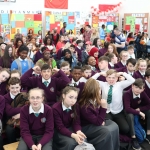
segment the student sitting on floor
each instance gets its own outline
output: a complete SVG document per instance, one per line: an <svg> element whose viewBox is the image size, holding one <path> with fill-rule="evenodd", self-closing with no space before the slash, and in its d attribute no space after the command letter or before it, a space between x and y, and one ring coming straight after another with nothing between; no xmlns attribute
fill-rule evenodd
<svg viewBox="0 0 150 150"><path fill-rule="evenodd" d="M34 66L34 65L31 59L27 59L28 51L29 51L28 47L24 46L26 45L21 45L23 46L20 46L18 50L19 58L15 59L12 63L11 66L11 70L19 70L19 71L22 75L27 71Z"/></svg>
<svg viewBox="0 0 150 150"><path fill-rule="evenodd" d="M108 65L109 69L114 69L114 65L117 63L117 59L118 59L114 53L106 53L105 56L107 56L109 59L109 67Z"/></svg>
<svg viewBox="0 0 150 150"><path fill-rule="evenodd" d="M12 70L10 75L11 79L13 77L15 77L19 79L21 78L21 73L17 70Z"/></svg>
<svg viewBox="0 0 150 150"><path fill-rule="evenodd" d="M2 119L5 106L5 101L4 97L0 95L0 150L3 150L3 139L1 135L3 127L2 129Z"/></svg>
<svg viewBox="0 0 150 150"><path fill-rule="evenodd" d="M68 86L64 88L62 92L62 101L58 102L55 104L53 106L54 120L56 129L54 135L54 149L57 150L74 150L77 144L82 144L82 143L86 137L82 131L81 132L80 119L79 106L76 104L79 90L77 88Z"/></svg>
<svg viewBox="0 0 150 150"><path fill-rule="evenodd" d="M30 150L28 149L37 150L52 150L52 139L54 131L54 126L53 113L51 107L47 106L49 105L44 104L44 92L42 89L36 88L29 91L29 100L30 104L25 106L21 109L20 116L20 120L21 138L18 146L18 150Z"/></svg>
<svg viewBox="0 0 150 150"><path fill-rule="evenodd" d="M126 63L128 59L128 52L126 51L121 51L120 55L120 59L121 59L116 65L115 63L115 68L121 68L126 66Z"/></svg>
<svg viewBox="0 0 150 150"><path fill-rule="evenodd" d="M129 54L129 58L131 58L135 59L134 48L132 45L129 45L127 48L127 50Z"/></svg>
<svg viewBox="0 0 150 150"><path fill-rule="evenodd" d="M145 89L144 90L148 97L150 98L150 69L146 69L148 70L145 72Z"/></svg>
<svg viewBox="0 0 150 150"><path fill-rule="evenodd" d="M55 92L60 91L70 82L70 81L68 77L65 75L63 71L59 70L57 74L58 74L59 78L53 77L52 75L52 71L49 65L48 64L44 64L41 69L39 66L35 66L34 68L27 71L21 78L22 86L24 86L30 89L38 87L44 90L45 91L46 101L47 99L46 103L51 106L56 102L57 93ZM41 70L41 76L36 76L32 77L32 76L33 71L40 70Z"/></svg>
<svg viewBox="0 0 150 150"><path fill-rule="evenodd" d="M147 68L147 61L141 58L139 59L138 60L136 64L136 71L135 71L133 76L135 79L139 78L143 79L144 82L145 78L145 72Z"/></svg>
<svg viewBox="0 0 150 150"><path fill-rule="evenodd" d="M90 66L86 65L85 64L82 68L82 77L80 78L80 82L85 82L90 78L92 74L92 70Z"/></svg>
<svg viewBox="0 0 150 150"><path fill-rule="evenodd" d="M20 79L19 79L15 77L12 78L11 77L8 83L9 89L9 94L8 92L5 96L4 94L5 103L6 107L5 105L5 112L7 117L7 121L8 120L12 118L15 119L19 119L20 117L20 113L21 107L16 107L15 109L12 105L13 100L14 101L16 96L20 93L21 86L21 82ZM6 129L7 140L8 138L8 143L11 143L16 142L17 134L18 136L20 131L19 128L15 128L15 127L9 124L7 124L5 131Z"/></svg>
<svg viewBox="0 0 150 150"><path fill-rule="evenodd" d="M6 90L7 84L7 82L10 76L10 71L8 69L4 68L0 70L0 95L2 95L2 96L6 94L7 92L7 88Z"/></svg>
<svg viewBox="0 0 150 150"><path fill-rule="evenodd" d="M131 137L132 137L133 141L132 143L133 149L138 150L141 148L140 145L139 145L135 135L134 124L134 115L140 115L144 121L145 119L145 115L147 119L147 135L146 139L150 145L150 100L144 91L145 84L143 80L139 78L140 79L136 79L134 83L132 85L132 89L131 89L124 93L123 97L125 110L127 114L127 119L129 124Z"/></svg>
<svg viewBox="0 0 150 150"><path fill-rule="evenodd" d="M101 99L101 87L100 87L98 82L92 78L88 80L87 81L84 87L81 98L79 102L82 131L86 136L89 143L93 144L96 150L119 150L119 130L117 124L112 121L108 119L105 120L107 108L107 102L105 99Z"/></svg>
<svg viewBox="0 0 150 150"><path fill-rule="evenodd" d="M94 78L102 75L106 76L106 80L107 82L98 81L100 85L102 92L102 97L103 99L107 99L108 106L107 107L107 113L106 118L108 118L116 122L119 127L119 129L120 133L125 134L127 134L129 131L129 127L127 122L126 119L123 109L123 98L122 100L123 91L126 87L130 86L135 80L132 76L124 72L125 73L121 72L117 73L115 70L111 69L110 70L106 72L107 73L101 72L96 74L91 78ZM117 82L118 78L118 77L122 76L125 77L126 80L119 82Z"/></svg>

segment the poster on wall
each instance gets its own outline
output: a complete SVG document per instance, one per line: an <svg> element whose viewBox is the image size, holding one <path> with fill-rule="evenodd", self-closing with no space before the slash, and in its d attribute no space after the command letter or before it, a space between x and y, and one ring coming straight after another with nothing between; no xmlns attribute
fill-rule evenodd
<svg viewBox="0 0 150 150"><path fill-rule="evenodd" d="M137 33L139 31L144 32L142 31L147 32L148 30L148 20L149 14L147 13L127 13L129 14L124 14L125 23L124 24L124 29L131 32L135 32Z"/></svg>
<svg viewBox="0 0 150 150"><path fill-rule="evenodd" d="M102 28L100 27L104 24L106 26L105 30L106 28L106 32L111 32L113 29L114 25L117 25L118 27L119 23L119 14L117 13L115 14L110 14L106 16L99 16L98 24L93 24L93 28L94 27Z"/></svg>
<svg viewBox="0 0 150 150"><path fill-rule="evenodd" d="M45 23L46 28L46 32L49 31L50 31L56 28L59 33L60 31L63 26L63 22L66 22L67 24L67 28L66 26L67 33L69 30L73 30L74 33L75 27L75 19L74 12L54 12L46 11L45 14L46 19L45 19L46 21L46 25Z"/></svg>
<svg viewBox="0 0 150 150"><path fill-rule="evenodd" d="M10 11L8 10L0 10L0 34L3 38L5 42L9 42L10 40L10 28L11 30L10 21Z"/></svg>
<svg viewBox="0 0 150 150"><path fill-rule="evenodd" d="M15 34L18 28L20 30L20 34L21 33L25 36L27 36L29 30L32 29L35 36L36 35L37 35L39 30L42 30L42 12L38 10L39 11L32 11L28 10L22 11L24 10L19 11L11 10L10 18L11 28L11 39L13 39Z"/></svg>

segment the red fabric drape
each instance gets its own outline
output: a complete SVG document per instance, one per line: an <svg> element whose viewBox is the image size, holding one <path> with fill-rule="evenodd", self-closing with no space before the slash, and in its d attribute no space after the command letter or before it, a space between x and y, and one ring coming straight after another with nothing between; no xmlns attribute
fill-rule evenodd
<svg viewBox="0 0 150 150"><path fill-rule="evenodd" d="M49 8L60 9L68 9L68 0L45 0L45 8Z"/></svg>

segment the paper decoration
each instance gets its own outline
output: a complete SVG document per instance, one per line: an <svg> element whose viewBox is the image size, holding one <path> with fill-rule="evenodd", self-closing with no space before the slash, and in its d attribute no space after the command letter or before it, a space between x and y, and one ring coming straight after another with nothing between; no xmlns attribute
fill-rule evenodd
<svg viewBox="0 0 150 150"><path fill-rule="evenodd" d="M144 23L145 23L149 22L147 20L149 19L145 18L144 19Z"/></svg>
<svg viewBox="0 0 150 150"><path fill-rule="evenodd" d="M2 23L0 24L9 24L9 14L1 14L1 21Z"/></svg>
<svg viewBox="0 0 150 150"><path fill-rule="evenodd" d="M75 23L74 18L75 20L74 16L69 16L68 19L69 24L74 24Z"/></svg>
<svg viewBox="0 0 150 150"><path fill-rule="evenodd" d="M125 25L125 29L126 31L130 31L130 25Z"/></svg>
<svg viewBox="0 0 150 150"><path fill-rule="evenodd" d="M20 29L20 31L23 35L27 36L28 31L31 29L32 29L34 34L37 35L39 30L42 30L42 16L41 11L34 11L35 14L31 14L31 11L25 11L26 14L23 13L23 11L18 11L21 12L17 14L17 12L12 10L12 13L10 17L11 19L10 18L11 22L11 34L16 34L17 29Z"/></svg>

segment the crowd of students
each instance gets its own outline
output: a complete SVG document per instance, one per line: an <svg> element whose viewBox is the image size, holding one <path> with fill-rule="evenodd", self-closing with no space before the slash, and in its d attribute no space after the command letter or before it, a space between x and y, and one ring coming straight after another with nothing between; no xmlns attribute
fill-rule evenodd
<svg viewBox="0 0 150 150"><path fill-rule="evenodd" d="M125 42L119 38L123 33L116 28L112 31L113 37L109 39L98 35L92 32L88 24L76 38L70 30L68 35L66 31L66 22L64 25L59 34L56 29L48 33L41 43L37 45L36 39L29 30L28 41L23 42L23 37L16 37L14 43L1 43L0 74L0 150L2 150L3 144L16 142L20 137L18 150L72 150L79 144L86 142L93 144L96 150L104 149L109 150L119 150L120 146L120 142L119 135L124 135L132 138L132 147L136 150L140 150L140 146L137 140L134 129L134 115L139 115L143 120L147 119L146 136L146 140L150 143L150 62L141 58L137 59L134 53L134 45L128 45L127 50L124 46ZM28 93L27 102L22 95ZM14 124L10 124L10 119L14 121ZM20 100L17 96L22 94ZM105 33L101 31L100 33Z"/></svg>

